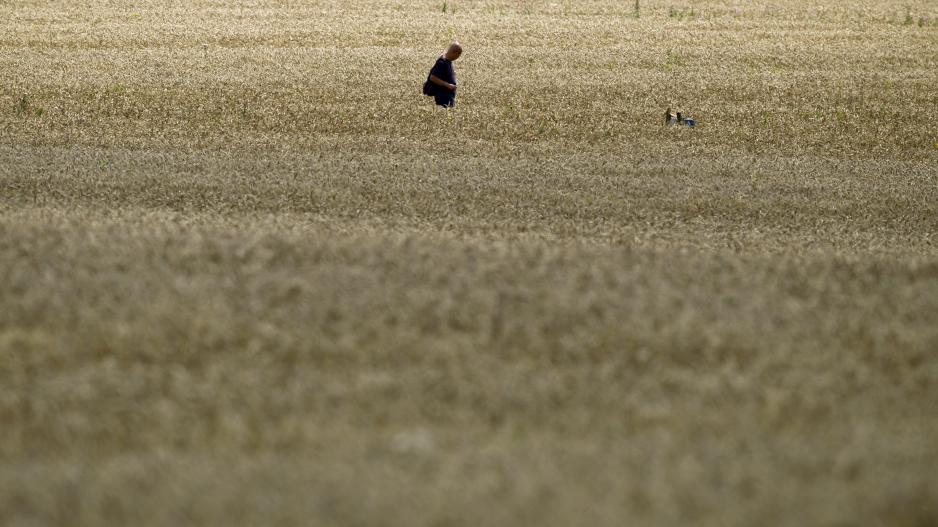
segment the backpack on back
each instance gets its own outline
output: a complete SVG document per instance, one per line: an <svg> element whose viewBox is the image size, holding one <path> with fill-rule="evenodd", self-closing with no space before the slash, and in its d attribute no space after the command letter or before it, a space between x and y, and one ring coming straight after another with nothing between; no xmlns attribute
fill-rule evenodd
<svg viewBox="0 0 938 527"><path fill-rule="evenodd" d="M423 85L422 93L427 96L435 96L434 89L434 85L430 80L430 76L428 75L427 79Z"/></svg>

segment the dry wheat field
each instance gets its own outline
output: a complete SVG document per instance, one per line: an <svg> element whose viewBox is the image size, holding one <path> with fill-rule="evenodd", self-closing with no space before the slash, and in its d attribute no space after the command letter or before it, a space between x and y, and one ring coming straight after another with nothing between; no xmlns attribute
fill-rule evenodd
<svg viewBox="0 0 938 527"><path fill-rule="evenodd" d="M238 525L393 526L938 526L938 4L932 0L619 0L3 0L0 4L0 524L12 526ZM419 90L433 61L452 38L463 42L456 109L436 108ZM698 119L694 129L660 124L667 106Z"/></svg>

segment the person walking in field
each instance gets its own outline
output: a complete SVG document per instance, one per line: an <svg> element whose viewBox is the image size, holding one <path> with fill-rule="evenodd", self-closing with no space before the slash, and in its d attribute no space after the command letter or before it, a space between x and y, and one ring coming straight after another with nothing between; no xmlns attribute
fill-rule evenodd
<svg viewBox="0 0 938 527"><path fill-rule="evenodd" d="M459 58L462 52L462 46L457 42L452 42L443 55L439 57L430 72L423 88L423 94L434 97L436 105L447 107L455 107L456 88L457 90L455 70L452 63Z"/></svg>

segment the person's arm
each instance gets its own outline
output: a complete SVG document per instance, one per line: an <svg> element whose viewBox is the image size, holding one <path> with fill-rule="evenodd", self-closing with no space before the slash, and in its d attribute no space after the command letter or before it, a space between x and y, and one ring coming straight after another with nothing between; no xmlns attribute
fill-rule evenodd
<svg viewBox="0 0 938 527"><path fill-rule="evenodd" d="M433 83L437 85L445 88L451 91L456 91L457 85L449 83L445 81L433 74L429 75L429 80Z"/></svg>

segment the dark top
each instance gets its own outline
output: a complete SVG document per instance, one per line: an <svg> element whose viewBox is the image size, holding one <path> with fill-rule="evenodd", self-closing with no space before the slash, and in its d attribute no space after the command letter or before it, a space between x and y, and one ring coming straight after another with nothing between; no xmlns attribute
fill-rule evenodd
<svg viewBox="0 0 938 527"><path fill-rule="evenodd" d="M452 84L456 84L456 80L455 71L452 62L441 56L437 60L429 73L436 76L444 81Z"/></svg>
<svg viewBox="0 0 938 527"><path fill-rule="evenodd" d="M451 84L456 84L456 77L454 68L452 62L443 57L439 57L430 72L430 75L434 75L442 80ZM444 106L453 106L455 103L455 93L444 87L429 82L430 95L434 96L436 104Z"/></svg>

